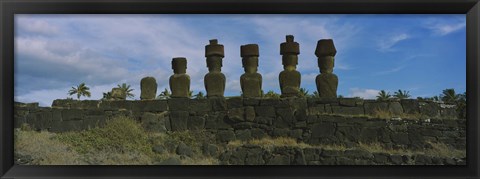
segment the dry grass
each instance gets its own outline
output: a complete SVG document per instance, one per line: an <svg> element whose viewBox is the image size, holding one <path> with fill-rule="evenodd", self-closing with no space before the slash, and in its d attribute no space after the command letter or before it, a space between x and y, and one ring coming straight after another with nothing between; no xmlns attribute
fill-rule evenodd
<svg viewBox="0 0 480 179"><path fill-rule="evenodd" d="M413 114L403 113L399 115L396 115L392 113L389 111L376 109L372 115L365 114L351 115L347 114L329 113L323 113L320 115L333 116L343 117L352 118L358 118L377 119L386 119L390 120L395 118L408 119L413 119L413 120L417 119L419 120L425 118L425 116L417 112L418 113Z"/></svg>
<svg viewBox="0 0 480 179"><path fill-rule="evenodd" d="M83 160L82 156L67 145L57 140L52 139L57 135L52 133L41 131L43 132L17 130L15 135L14 148L15 152L23 156L31 156L33 160L31 164L44 165L77 165L88 164Z"/></svg>
<svg viewBox="0 0 480 179"><path fill-rule="evenodd" d="M267 150L272 150L276 147L296 147L304 149L307 148L320 148L328 150L338 150L343 151L348 149L346 146L342 145L312 145L301 142L299 142L295 139L287 137L282 137L274 138L266 137L266 138L247 140L249 141L243 141L237 140L231 141L227 144L227 148L232 149L242 146L247 145L255 145Z"/></svg>
<svg viewBox="0 0 480 179"><path fill-rule="evenodd" d="M29 130L29 126L24 126L15 132L15 152L22 156L31 156L33 160L30 164L37 165L150 165L158 163L169 158L180 158L181 165L215 165L219 163L217 159L211 157L203 156L200 149L202 140L199 138L207 138L205 133L203 136L201 131L197 132L174 132L170 134L150 133L144 131L140 124L129 118L123 117L118 117L111 120L102 128L95 128L90 130L78 132L56 133L50 133L45 131L39 132ZM152 149L154 145L165 143L167 141L174 141L177 145L181 141L191 147L195 154L192 158L186 157L181 157L174 153L165 152L161 153L154 153Z"/></svg>

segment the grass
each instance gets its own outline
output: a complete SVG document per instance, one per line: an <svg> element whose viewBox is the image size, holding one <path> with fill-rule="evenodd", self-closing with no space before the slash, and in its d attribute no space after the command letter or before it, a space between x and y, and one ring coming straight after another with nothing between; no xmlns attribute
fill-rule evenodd
<svg viewBox="0 0 480 179"><path fill-rule="evenodd" d="M170 158L176 158L180 159L182 165L214 165L219 164L218 158L202 155L202 144L215 144L215 136L205 131L185 131L179 132L157 133L146 132L141 126L141 124L127 117L118 117L108 121L104 127L78 132L56 133L52 133L44 131L33 131L26 124L15 131L15 153L21 156L30 156L32 160L29 164L38 165L148 165L153 165ZM297 141L296 139L284 137L270 138L254 139L246 141L235 140L230 142L225 146L218 146L220 151L231 150L246 145L255 145L270 151L277 147L320 148L326 150L334 150L341 151L359 149L368 151L374 153L381 153L405 155L410 155L421 154L430 156L463 158L467 155L465 150L459 150L442 143L430 143L432 148L423 150L395 149L385 147L379 143L361 143L347 147L344 145L312 145ZM192 157L185 157L177 155L174 150L168 150L167 144L171 144L176 147L181 142L189 146L193 153ZM167 148L164 152L156 153L152 150L154 146L160 146Z"/></svg>
<svg viewBox="0 0 480 179"><path fill-rule="evenodd" d="M218 160L201 154L201 144L206 141L199 139L207 139L207 134L201 131L195 132L173 132L169 134L155 133L146 132L141 126L141 124L129 118L119 116L108 121L104 127L78 132L56 133L52 133L44 131L31 131L28 126L24 126L15 132L15 152L22 156L29 156L34 160L29 164L38 165L145 165L153 165L169 158L179 158L182 165L213 165L218 164ZM152 150L155 145L160 145L174 141L176 145L182 141L193 150L195 154L191 157L182 157L173 152L166 151L161 153L156 153Z"/></svg>

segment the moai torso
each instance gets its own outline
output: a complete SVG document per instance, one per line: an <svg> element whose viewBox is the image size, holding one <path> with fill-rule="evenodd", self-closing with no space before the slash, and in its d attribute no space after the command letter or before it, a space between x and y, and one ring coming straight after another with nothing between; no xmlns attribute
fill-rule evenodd
<svg viewBox="0 0 480 179"><path fill-rule="evenodd" d="M112 88L111 95L111 99L116 100L126 100L126 92L120 88Z"/></svg>
<svg viewBox="0 0 480 179"><path fill-rule="evenodd" d="M240 81L243 97L246 98L261 97L262 79L261 74L257 73L258 64L259 50L257 44L250 44L241 46L241 52L242 62L245 72L242 76L241 74Z"/></svg>
<svg viewBox="0 0 480 179"><path fill-rule="evenodd" d="M187 62L186 58L179 57L177 58L173 58L172 63L172 69L174 70L174 74L170 77L169 81L171 92L172 92L171 97L174 98L189 98L190 84L190 77L186 73L187 66Z"/></svg>
<svg viewBox="0 0 480 179"><path fill-rule="evenodd" d="M209 71L205 76L204 79L205 88L207 93L207 98L214 97L223 97L224 95L226 80L225 75L221 71L222 64L222 60L224 56L224 48L222 44L218 44L218 40L214 39L210 40L210 44L205 46L205 53L207 64Z"/></svg>
<svg viewBox="0 0 480 179"><path fill-rule="evenodd" d="M153 77L146 77L141 80L141 85L140 83L141 89L141 94L140 96L141 100L148 100L155 99L157 90L157 86L156 79Z"/></svg>
<svg viewBox="0 0 480 179"><path fill-rule="evenodd" d="M281 97L291 97L299 95L299 90L301 82L301 74L296 69L296 65L298 64L299 44L296 42L294 42L294 38L291 34L286 36L286 41L280 45L280 53L282 56L282 62L284 69L279 75L279 80L281 92Z"/></svg>
<svg viewBox="0 0 480 179"><path fill-rule="evenodd" d="M318 93L321 98L337 98L338 77L333 73L334 63L334 57L336 54L336 50L332 39L323 39L318 41L317 46L315 53L318 58L318 65L320 69L320 73L316 78L316 84Z"/></svg>

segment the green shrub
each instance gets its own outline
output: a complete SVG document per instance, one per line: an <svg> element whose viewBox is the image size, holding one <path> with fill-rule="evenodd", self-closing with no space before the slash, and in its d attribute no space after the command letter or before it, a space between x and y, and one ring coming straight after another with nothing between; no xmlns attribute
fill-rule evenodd
<svg viewBox="0 0 480 179"><path fill-rule="evenodd" d="M121 116L110 119L103 128L95 128L90 130L79 132L72 132L64 133L58 136L59 140L73 146L79 153L86 153L93 150L97 150L117 152L125 153L131 151L137 151L145 153L151 152L151 146L148 141L148 136L143 129L140 124L127 117Z"/></svg>

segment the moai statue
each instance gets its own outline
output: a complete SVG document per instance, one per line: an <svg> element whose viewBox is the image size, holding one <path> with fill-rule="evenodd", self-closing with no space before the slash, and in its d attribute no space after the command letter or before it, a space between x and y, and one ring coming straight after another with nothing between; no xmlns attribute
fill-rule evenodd
<svg viewBox="0 0 480 179"><path fill-rule="evenodd" d="M210 44L205 46L205 53L207 65L209 71L204 78L204 82L207 94L207 98L216 97L223 97L225 88L226 80L225 75L221 71L222 64L222 60L224 56L224 46L218 43L217 39L209 40Z"/></svg>
<svg viewBox="0 0 480 179"><path fill-rule="evenodd" d="M316 78L316 84L318 93L320 97L325 98L337 98L338 77L333 73L334 63L334 57L336 54L336 50L332 39L323 39L318 41L316 49L315 54L318 58L318 65L320 69L320 74Z"/></svg>
<svg viewBox="0 0 480 179"><path fill-rule="evenodd" d="M172 58L172 68L174 72L174 74L170 77L169 82L171 93L172 91L171 97L174 98L189 98L190 84L190 79L189 75L186 74L187 64L187 59L182 57Z"/></svg>
<svg viewBox="0 0 480 179"><path fill-rule="evenodd" d="M120 88L112 88L111 95L111 99L114 100L126 100L126 92Z"/></svg>
<svg viewBox="0 0 480 179"><path fill-rule="evenodd" d="M286 35L286 42L281 43L280 48L280 53L282 56L282 62L284 69L279 75L279 80L281 92L281 97L293 97L299 95L299 91L301 80L301 73L296 70L296 66L298 63L298 55L300 52L298 43L294 41L294 35Z"/></svg>
<svg viewBox="0 0 480 179"><path fill-rule="evenodd" d="M245 73L241 75L240 80L241 87L244 98L261 97L262 79L261 74L257 73L258 62L259 52L259 48L257 44L249 44L241 46L241 51L242 63Z"/></svg>
<svg viewBox="0 0 480 179"><path fill-rule="evenodd" d="M144 77L146 78L142 78L140 86L141 86L141 97L140 95L141 100L150 100L155 99L157 90L157 83L155 78L153 77Z"/></svg>

